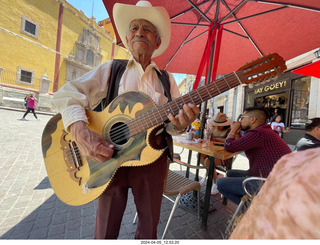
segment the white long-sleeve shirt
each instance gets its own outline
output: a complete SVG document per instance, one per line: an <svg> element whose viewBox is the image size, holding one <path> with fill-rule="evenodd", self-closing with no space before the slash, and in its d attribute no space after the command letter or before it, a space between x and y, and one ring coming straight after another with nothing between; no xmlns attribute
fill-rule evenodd
<svg viewBox="0 0 320 245"><path fill-rule="evenodd" d="M95 68L76 80L71 81L66 84L58 91L54 95L53 101L62 116L64 126L67 131L70 125L77 121L85 121L88 125L88 120L84 109L92 110L99 104L102 99L106 97L109 85L108 82L113 61L109 61ZM158 77L157 73L154 69L160 70L152 60L150 65L143 71L142 66L131 57L127 65L127 67L120 81L118 93L119 95L126 91L141 91L145 93L153 99L157 106L163 105L169 101L164 94L164 89L161 82ZM169 71L170 91L172 99L175 99L181 96L173 76ZM172 135L176 135L177 133L172 123L169 123L166 128L167 132Z"/></svg>

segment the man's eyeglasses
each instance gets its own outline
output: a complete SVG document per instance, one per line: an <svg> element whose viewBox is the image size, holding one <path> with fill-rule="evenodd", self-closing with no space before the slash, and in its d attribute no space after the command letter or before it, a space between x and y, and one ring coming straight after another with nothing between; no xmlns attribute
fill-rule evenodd
<svg viewBox="0 0 320 245"><path fill-rule="evenodd" d="M243 118L248 117L254 117L252 116L240 116L238 120L239 122L242 121Z"/></svg>

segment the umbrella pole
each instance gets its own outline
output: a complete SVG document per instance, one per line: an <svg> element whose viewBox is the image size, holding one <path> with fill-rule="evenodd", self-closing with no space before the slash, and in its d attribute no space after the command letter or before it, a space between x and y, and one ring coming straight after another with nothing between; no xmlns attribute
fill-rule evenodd
<svg viewBox="0 0 320 245"><path fill-rule="evenodd" d="M201 120L200 131L200 139L203 139L204 132L206 121L206 115L207 101L206 101L201 104L201 114L200 122ZM209 66L207 77L209 79L208 82L208 83L212 82L211 79L211 75L213 59L214 52L215 40L214 40L212 44L210 55ZM199 173L199 169L196 170L196 175L195 180L198 181L199 181L199 177L198 179ZM201 165L200 164L200 159L201 155L199 153L198 155L197 162L197 166Z"/></svg>

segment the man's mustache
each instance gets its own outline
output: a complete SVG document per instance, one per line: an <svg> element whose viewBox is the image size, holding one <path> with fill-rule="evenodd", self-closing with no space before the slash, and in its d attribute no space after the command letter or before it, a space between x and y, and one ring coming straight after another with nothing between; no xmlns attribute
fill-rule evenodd
<svg viewBox="0 0 320 245"><path fill-rule="evenodd" d="M141 42L145 42L149 47L150 43L147 39L146 39L142 37L136 37L132 39L131 44L132 44L137 41Z"/></svg>

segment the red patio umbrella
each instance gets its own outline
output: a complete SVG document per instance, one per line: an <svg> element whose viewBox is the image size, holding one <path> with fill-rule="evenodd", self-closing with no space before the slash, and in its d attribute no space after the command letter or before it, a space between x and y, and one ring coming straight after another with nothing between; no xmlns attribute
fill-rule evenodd
<svg viewBox="0 0 320 245"><path fill-rule="evenodd" d="M320 79L320 60L315 62L314 62L299 68L292 71L294 73L300 74L308 76L312 76L316 77Z"/></svg>
<svg viewBox="0 0 320 245"><path fill-rule="evenodd" d="M209 25L222 27L220 55L216 62L217 68L217 75L229 73L237 69L246 62L253 60L260 56L275 52L287 60L318 47L320 42L319 24L320 20L320 0L314 0L231 0L177 0L173 1L155 0L149 0L153 6L162 6L167 9L172 23L172 31L171 42L166 52L160 56L154 59L159 67L174 73L196 74L207 42ZM114 25L112 11L114 3L136 4L138 0L103 0L110 18ZM116 33L119 44L122 42ZM205 68L201 75L206 75Z"/></svg>

